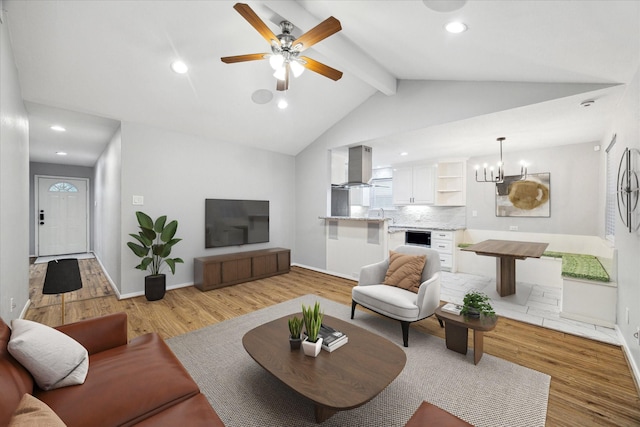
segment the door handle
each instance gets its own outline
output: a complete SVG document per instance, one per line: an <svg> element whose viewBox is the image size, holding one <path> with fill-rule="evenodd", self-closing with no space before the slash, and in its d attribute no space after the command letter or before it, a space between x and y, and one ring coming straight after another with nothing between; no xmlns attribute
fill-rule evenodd
<svg viewBox="0 0 640 427"><path fill-rule="evenodd" d="M40 210L39 218L40 220L40 225L44 225L44 210Z"/></svg>

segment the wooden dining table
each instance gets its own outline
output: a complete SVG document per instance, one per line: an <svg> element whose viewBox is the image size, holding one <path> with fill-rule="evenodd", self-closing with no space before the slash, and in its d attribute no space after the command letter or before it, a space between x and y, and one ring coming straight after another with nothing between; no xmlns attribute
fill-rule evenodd
<svg viewBox="0 0 640 427"><path fill-rule="evenodd" d="M549 243L530 242L503 240L497 240L489 239L462 249L464 251L472 251L479 255L490 256L496 257L496 290L501 297L511 295L516 293L516 260L523 260L527 258L540 258L547 247Z"/></svg>

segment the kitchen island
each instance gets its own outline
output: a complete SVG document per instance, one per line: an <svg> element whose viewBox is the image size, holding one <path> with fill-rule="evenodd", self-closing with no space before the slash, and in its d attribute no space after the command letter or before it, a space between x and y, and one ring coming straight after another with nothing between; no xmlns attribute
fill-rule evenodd
<svg viewBox="0 0 640 427"><path fill-rule="evenodd" d="M326 269L331 272L340 274L345 277L357 280L362 266L382 261L388 257L388 226L389 218L362 218L329 216L319 218L325 220L326 228Z"/></svg>

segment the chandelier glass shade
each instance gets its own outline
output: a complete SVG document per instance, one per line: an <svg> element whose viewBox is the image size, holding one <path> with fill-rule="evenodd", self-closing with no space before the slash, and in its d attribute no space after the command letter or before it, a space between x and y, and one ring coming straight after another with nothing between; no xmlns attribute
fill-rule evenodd
<svg viewBox="0 0 640 427"><path fill-rule="evenodd" d="M496 139L500 144L500 159L497 163L496 167L490 166L486 163L483 166L482 176L479 176L480 165L475 165L475 178L476 182L500 183L504 182L504 165L502 153L502 144L506 137L500 137ZM521 163L520 176L515 175L515 179L525 179L527 175L527 167L522 161Z"/></svg>

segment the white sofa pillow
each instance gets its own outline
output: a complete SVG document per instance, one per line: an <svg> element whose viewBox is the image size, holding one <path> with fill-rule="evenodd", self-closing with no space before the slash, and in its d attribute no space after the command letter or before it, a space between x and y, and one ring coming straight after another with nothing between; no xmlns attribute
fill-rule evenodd
<svg viewBox="0 0 640 427"><path fill-rule="evenodd" d="M10 354L30 372L41 389L48 390L72 385L83 384L88 372L89 360L87 350L79 343L67 335L48 326L32 321L21 319L14 319L12 323L12 331L10 340L7 347Z"/></svg>

